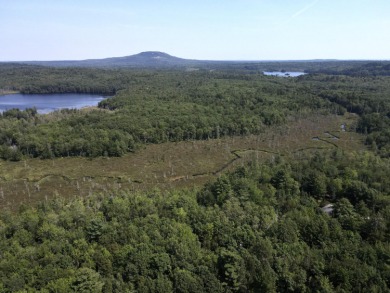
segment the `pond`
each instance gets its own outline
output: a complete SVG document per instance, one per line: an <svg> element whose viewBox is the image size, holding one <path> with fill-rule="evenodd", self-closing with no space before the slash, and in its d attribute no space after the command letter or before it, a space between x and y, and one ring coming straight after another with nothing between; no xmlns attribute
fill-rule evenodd
<svg viewBox="0 0 390 293"><path fill-rule="evenodd" d="M84 107L97 106L99 102L106 98L100 95L84 94L10 94L6 95L0 96L0 112L14 108L22 110L35 107L40 114L44 114L58 110L66 108L75 109L79 109Z"/></svg>
<svg viewBox="0 0 390 293"><path fill-rule="evenodd" d="M287 77L295 77L307 74L303 72L281 71L281 72L276 71L274 72L263 72L264 75L270 76Z"/></svg>

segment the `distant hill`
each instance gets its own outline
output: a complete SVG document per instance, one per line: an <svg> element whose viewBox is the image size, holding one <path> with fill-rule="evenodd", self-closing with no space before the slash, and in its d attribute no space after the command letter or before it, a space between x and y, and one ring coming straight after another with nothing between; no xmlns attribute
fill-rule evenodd
<svg viewBox="0 0 390 293"><path fill-rule="evenodd" d="M236 73L240 71L250 72L277 71L285 70L290 71L303 71L309 68L316 69L316 65L329 63L325 60L317 61L312 60L298 61L291 60L287 61L235 61L231 60L221 61L186 59L173 56L163 52L155 51L147 51L132 55L121 57L113 57L101 59L45 61L30 61L6 62L6 64L16 64L45 66L56 67L72 67L107 68L139 68L162 69L170 69L174 68L192 70L201 69L216 70L214 69L225 70L234 70ZM5 64L0 62L3 67Z"/></svg>
<svg viewBox="0 0 390 293"><path fill-rule="evenodd" d="M244 61L220 61L202 60L186 59L173 56L163 52L155 51L147 51L133 55L100 59L96 59L59 61L29 61L7 62L0 62L0 66L4 66L31 65L55 67L73 67L96 68L138 68L161 69L176 69L195 70L199 69L214 70L234 70L235 73L241 73L245 72L258 73L266 71L303 71L307 73L315 73L320 74L364 76L375 75L390 75L389 61L347 60L333 60L329 59L305 60L294 60Z"/></svg>
<svg viewBox="0 0 390 293"><path fill-rule="evenodd" d="M16 62L18 63L36 65L60 67L133 67L145 67L149 68L170 67L183 67L208 63L208 61L202 61L186 59L175 57L163 52L153 51L148 51L146 52L142 52L138 54L122 57L115 57L100 59L91 59L76 61L30 61Z"/></svg>

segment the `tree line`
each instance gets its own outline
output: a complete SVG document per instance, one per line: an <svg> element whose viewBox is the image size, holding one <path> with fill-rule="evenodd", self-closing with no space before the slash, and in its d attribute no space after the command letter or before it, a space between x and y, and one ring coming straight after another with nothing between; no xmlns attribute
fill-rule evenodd
<svg viewBox="0 0 390 293"><path fill-rule="evenodd" d="M126 73L128 82L123 84L124 89L118 90L115 96L100 102L98 109L89 111L63 110L47 115L38 115L34 109L23 111L12 109L4 112L0 118L1 127L0 134L0 156L5 159L18 160L24 157L37 157L46 158L70 156L120 156L134 149L141 144L188 140L201 140L229 136L261 133L268 126L285 124L288 117L296 117L317 111L334 112L338 106L297 87L294 81L270 79L261 75L245 76L233 74L203 72L189 73L152 71L148 72L118 71L122 74ZM38 83L31 86L27 79L23 89L37 86L48 75L46 82L50 84L60 69L53 69L54 73L44 68ZM82 71L75 78L80 84L89 83L88 79L81 78L88 73ZM61 69L64 81L74 69ZM98 79L105 78L106 71L96 71L96 75L102 74ZM40 87L40 92L46 91L46 87ZM108 84L116 75L105 81Z"/></svg>

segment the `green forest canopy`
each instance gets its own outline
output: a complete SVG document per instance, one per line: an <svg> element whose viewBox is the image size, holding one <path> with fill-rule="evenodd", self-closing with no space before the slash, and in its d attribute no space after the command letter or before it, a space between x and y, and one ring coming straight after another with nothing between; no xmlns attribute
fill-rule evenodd
<svg viewBox="0 0 390 293"><path fill-rule="evenodd" d="M21 65L0 66L0 88L28 93L60 93L73 92L115 95L111 98L101 102L98 109L87 112L72 110L64 110L45 116L38 115L34 109L20 111L15 109L4 112L0 120L0 157L12 160L19 160L23 157L37 157L46 158L70 156L120 156L137 148L139 144L187 140L217 138L223 136L255 134L261 133L265 127L286 123L288 117L298 118L311 113L325 113L342 114L346 111L358 114L361 118L356 130L370 135L367 140L367 144L375 144L375 148L384 155L388 155L388 146L390 135L388 131L390 110L389 101L390 86L389 77L359 77L319 75L310 75L293 78L266 77L261 74L243 73L228 70L211 72L202 70L196 72L151 70L122 70L67 68L51 68Z"/></svg>
<svg viewBox="0 0 390 293"><path fill-rule="evenodd" d="M370 150L365 152L321 151L303 154L298 157L274 157L262 163L255 160L219 177L201 188L167 191L151 190L142 192L112 191L72 200L57 199L42 202L36 206L22 206L17 213L4 211L0 215L0 292L308 292L389 292L390 164L389 160L390 124L390 77L370 74L331 75L320 73L293 78L266 77L252 69L185 72L180 71L126 70L57 68L17 65L0 65L0 88L28 93L52 93L75 92L98 93L116 96L101 103L98 109L88 111L64 110L47 115L38 115L35 109L6 111L0 117L0 154L3 159L19 160L24 157L51 158L67 156L120 156L144 144L186 140L198 140L260 133L269 126L286 124L288 120L311 115L343 114L347 111L360 116L355 131L365 134ZM330 214L321 209L325 204L330 204Z"/></svg>
<svg viewBox="0 0 390 293"><path fill-rule="evenodd" d="M42 203L36 207L22 206L17 214L4 213L0 214L0 289L4 292L265 292L388 292L390 283L389 261L390 185L388 179L390 174L389 161L367 152L348 154L336 150L288 162L281 158L261 164L253 162L221 177L200 189L181 191L161 192L157 190L142 193L126 192L115 194L103 194L66 201L60 198ZM332 202L334 211L330 216L321 209L319 203Z"/></svg>

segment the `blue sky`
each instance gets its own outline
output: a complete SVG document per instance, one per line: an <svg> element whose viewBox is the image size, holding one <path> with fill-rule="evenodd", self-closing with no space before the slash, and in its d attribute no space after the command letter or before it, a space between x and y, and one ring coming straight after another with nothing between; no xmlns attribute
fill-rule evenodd
<svg viewBox="0 0 390 293"><path fill-rule="evenodd" d="M390 0L384 0L207 0L168 0L162 1L100 0L0 0L0 61L41 60L74 60L132 55L144 51L162 51L172 55L184 58L219 60L277 60L328 59L390 59Z"/></svg>

